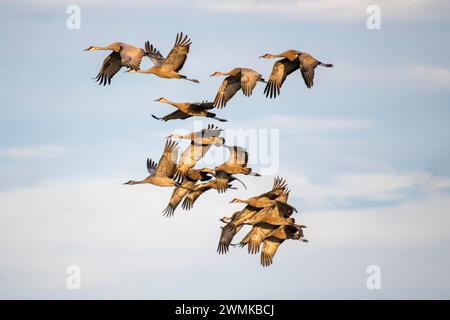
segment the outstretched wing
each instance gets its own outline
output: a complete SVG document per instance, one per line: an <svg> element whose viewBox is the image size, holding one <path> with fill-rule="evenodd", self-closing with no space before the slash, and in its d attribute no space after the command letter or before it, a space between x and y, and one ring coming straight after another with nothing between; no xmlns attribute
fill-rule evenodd
<svg viewBox="0 0 450 320"><path fill-rule="evenodd" d="M152 115L152 117L158 120L166 121L170 120L179 119L185 119L190 117L192 116L180 110L177 110L161 118L155 117L157 116Z"/></svg>
<svg viewBox="0 0 450 320"><path fill-rule="evenodd" d="M211 188L208 183L204 183L196 186L194 191L189 191L189 193L188 193L183 201L182 206L183 210L190 210L192 209L195 202L203 193L211 189Z"/></svg>
<svg viewBox="0 0 450 320"><path fill-rule="evenodd" d="M280 94L280 89L286 78L290 74L296 70L299 69L300 65L298 60L291 61L285 57L284 59L277 61L274 65L267 84L264 91L266 97L275 98Z"/></svg>
<svg viewBox="0 0 450 320"><path fill-rule="evenodd" d="M227 76L223 81L221 85L218 90L218 91L214 100L214 104L216 108L220 109L226 106L227 102L241 89L241 81L240 77L232 76Z"/></svg>
<svg viewBox="0 0 450 320"><path fill-rule="evenodd" d="M160 51L156 49L153 45L148 42L150 41L146 41L145 44L145 53L154 64L155 65L161 65L163 62L165 58L164 57L160 52Z"/></svg>
<svg viewBox="0 0 450 320"><path fill-rule="evenodd" d="M189 106L189 110L193 112L193 113L200 112L207 110L213 109L214 108L214 104L213 102L203 101L201 102L191 103Z"/></svg>
<svg viewBox="0 0 450 320"><path fill-rule="evenodd" d="M226 148L230 151L230 155L228 160L227 160L226 164L233 165L239 165L244 166L247 164L248 160L248 152L244 148L237 146L226 146Z"/></svg>
<svg viewBox="0 0 450 320"><path fill-rule="evenodd" d="M161 177L172 177L175 171L178 154L178 145L175 141L168 139L165 145L164 151L158 164L155 175Z"/></svg>
<svg viewBox="0 0 450 320"><path fill-rule="evenodd" d="M252 95L252 90L256 87L257 81L261 79L261 75L253 70L249 69L244 69L241 73L241 85L243 93L247 97Z"/></svg>
<svg viewBox="0 0 450 320"><path fill-rule="evenodd" d="M248 234L242 239L240 243L241 247L248 245L248 254L254 254L259 253L260 245L264 240L273 230L278 227L265 223L259 223L254 225Z"/></svg>
<svg viewBox="0 0 450 320"><path fill-rule="evenodd" d="M273 200L281 195L286 191L288 187L285 179L281 177L275 177L272 189L268 192L259 195L259 197L265 197L270 199Z"/></svg>
<svg viewBox="0 0 450 320"><path fill-rule="evenodd" d="M302 76L307 87L310 88L313 86L314 74L314 70L320 62L310 55L305 53L303 53L300 57L300 68Z"/></svg>
<svg viewBox="0 0 450 320"><path fill-rule="evenodd" d="M176 40L174 46L164 61L164 64L173 66L173 68L177 73L182 68L189 52L189 48L191 43L191 41L186 34L183 39L183 32L176 35Z"/></svg>
<svg viewBox="0 0 450 320"><path fill-rule="evenodd" d="M233 228L228 228L227 226L223 227L221 233L218 246L217 251L220 254L226 254L229 250L229 246L231 242L235 235L239 232L242 227L242 225L237 226L239 227Z"/></svg>
<svg viewBox="0 0 450 320"><path fill-rule="evenodd" d="M278 248L284 240L274 237L269 237L264 240L261 255L261 265L265 267L270 265L272 264L274 255L275 255Z"/></svg>
<svg viewBox="0 0 450 320"><path fill-rule="evenodd" d="M173 190L169 203L165 209L164 208L163 214L164 216L169 217L173 216L175 210L184 197L189 193L189 188L193 188L195 184L195 182L184 179L182 183L182 187L177 187Z"/></svg>
<svg viewBox="0 0 450 320"><path fill-rule="evenodd" d="M195 135L200 134L201 137L203 138L216 137L220 135L223 130L223 129L220 128L213 124L208 124L208 126L206 129L202 129L199 133L195 133Z"/></svg>
<svg viewBox="0 0 450 320"><path fill-rule="evenodd" d="M151 175L155 175L156 171L157 165L154 161L148 158L147 161L147 169L149 174Z"/></svg>
<svg viewBox="0 0 450 320"><path fill-rule="evenodd" d="M122 61L122 65L130 69L135 70L139 70L142 58L143 57L145 53L142 49L135 47L134 46L122 43L121 45L121 49L120 53Z"/></svg>
<svg viewBox="0 0 450 320"><path fill-rule="evenodd" d="M113 51L112 53L105 58L103 63L98 74L95 79L99 84L105 86L106 84L110 85L112 77L123 67L122 62L121 55L117 52Z"/></svg>

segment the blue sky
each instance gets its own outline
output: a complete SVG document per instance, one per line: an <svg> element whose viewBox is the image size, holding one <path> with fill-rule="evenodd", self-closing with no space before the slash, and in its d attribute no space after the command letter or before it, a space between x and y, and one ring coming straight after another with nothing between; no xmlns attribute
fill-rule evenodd
<svg viewBox="0 0 450 320"><path fill-rule="evenodd" d="M448 147L450 82L449 4L445 1L413 1L407 6L401 1L169 1L127 1L126 8L117 1L2 1L0 13L2 50L0 130L0 298L283 298L287 299L332 298L450 298L450 260L446 253L450 244L450 151ZM249 190L236 190L220 196L211 191L188 213L178 210L170 221L161 215L171 191L150 186L123 187L124 180L145 177L145 158L160 158L165 136L177 129L194 130L195 119L162 123L150 118L150 114L166 114L171 108L152 101L162 96L174 101L196 101L213 99L221 79L207 77L215 71L226 71L236 66L253 68L268 78L273 61L256 58L265 53L278 53L288 49L300 49L336 66L332 69L317 68L314 88L307 91L299 74L291 74L276 100L265 99L261 83L249 99L239 94L217 115L227 119L225 135L236 129L279 130L279 175L286 178L291 188L292 203L302 211L297 220L309 227L304 231L310 243L287 242L280 249L271 268L260 268L258 258L236 249L224 257L215 253L219 232L219 218L241 208L227 203L234 197L245 198L270 189L273 173L260 178L243 177ZM92 79L106 54L81 51L91 45L102 46L117 40L141 46L148 39L167 55L179 30L189 34L193 43L183 73L200 80L200 84L118 72L110 87L98 87ZM82 267L82 289L74 292L66 289L66 267L73 264ZM366 289L366 267L378 264L382 271L382 290ZM81 30L68 30L66 8L73 3L81 8ZM381 30L368 30L366 8L373 3L381 8ZM256 172L264 166L254 163Z"/></svg>

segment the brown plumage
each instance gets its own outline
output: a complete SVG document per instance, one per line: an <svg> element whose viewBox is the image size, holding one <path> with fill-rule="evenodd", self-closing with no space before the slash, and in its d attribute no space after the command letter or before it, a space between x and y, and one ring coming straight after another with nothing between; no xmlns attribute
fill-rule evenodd
<svg viewBox="0 0 450 320"><path fill-rule="evenodd" d="M307 87L310 88L313 86L314 70L318 65L325 67L333 67L333 64L326 64L319 61L307 53L295 50L289 50L277 55L265 54L259 58L284 58L275 62L264 92L268 98L276 98L280 93L281 87L287 76L296 70L300 69L302 76Z"/></svg>
<svg viewBox="0 0 450 320"><path fill-rule="evenodd" d="M199 81L195 79L190 79L185 76L178 73L183 67L190 49L191 41L186 34L184 37L182 33L178 33L174 45L172 49L166 58L152 45L147 41L145 45L147 54L154 64L154 66L146 70L130 70L129 72L135 73L152 74L162 78L175 79L182 79L191 81L199 84Z"/></svg>
<svg viewBox="0 0 450 320"><path fill-rule="evenodd" d="M222 230L217 251L220 254L224 254L229 251L229 246L232 240L242 227L245 221L249 220L258 213L262 209L247 205L241 210L236 212L230 217L225 217L220 220L226 224L222 229ZM287 186L286 182L283 178L275 177L273 185L272 190L260 195L260 197L266 197L270 199L276 199L283 195L287 190ZM280 198L279 201L284 201L285 198Z"/></svg>
<svg viewBox="0 0 450 320"><path fill-rule="evenodd" d="M207 181L212 178L204 171L200 169L191 169L183 179L180 186L176 187L173 191L171 197L167 206L164 210L163 213L164 216L169 217L173 216L175 210L185 196L192 190L194 190L195 186L198 181Z"/></svg>
<svg viewBox="0 0 450 320"><path fill-rule="evenodd" d="M167 140L165 146L163 153L158 164L151 160L152 159L147 159L147 169L150 175L146 178L142 180L138 181L130 180L123 184L131 185L138 184L142 184L149 183L158 186L164 187L173 186L178 184L172 179L175 173L177 160L178 150L178 146L176 142L171 140Z"/></svg>
<svg viewBox="0 0 450 320"><path fill-rule="evenodd" d="M214 108L214 104L206 101L193 103L186 102L180 103L173 102L168 100L164 98L159 98L154 101L160 102L171 105L179 109L163 117L157 117L153 114L152 117L158 120L166 121L176 119L184 119L189 118L193 116L211 118L222 122L226 122L227 120L216 117L216 114L208 111Z"/></svg>
<svg viewBox="0 0 450 320"><path fill-rule="evenodd" d="M248 154L247 150L241 147L237 146L227 146L223 145L230 151L230 154L228 160L222 164L216 167L215 170L219 171L223 171L229 174L240 174L256 176L260 176L260 174L252 172L252 169L247 166L248 160Z"/></svg>
<svg viewBox="0 0 450 320"><path fill-rule="evenodd" d="M260 245L264 240L274 229L278 228L278 226L273 225L266 223L262 222L254 225L248 234L240 241L239 246L241 247L248 246L248 254L254 254L258 253L260 249Z"/></svg>
<svg viewBox="0 0 450 320"><path fill-rule="evenodd" d="M185 139L193 141L194 143L202 145L213 144L217 146L221 146L225 143L225 139L219 136L223 130L212 124L209 124L207 128L199 131L188 134L183 135L175 134L171 134L165 138L172 139Z"/></svg>
<svg viewBox="0 0 450 320"><path fill-rule="evenodd" d="M143 49L121 42L113 42L107 46L101 47L91 46L83 51L91 51L110 50L113 52L105 58L98 74L95 79L99 84L104 86L111 83L111 80L118 71L123 67L136 71L139 70L141 61L143 56L148 55Z"/></svg>
<svg viewBox="0 0 450 320"><path fill-rule="evenodd" d="M246 220L242 221L242 224L254 225L262 222L278 226L291 224L295 222L295 219L289 217L294 213L292 212L298 212L295 208L286 203L275 201L275 205L265 207L259 211L254 215Z"/></svg>
<svg viewBox="0 0 450 320"><path fill-rule="evenodd" d="M179 182L188 172L191 169L203 158L207 151L211 148L212 144L198 144L192 141L189 145L183 152L181 155L177 165L176 170L174 177Z"/></svg>
<svg viewBox="0 0 450 320"><path fill-rule="evenodd" d="M214 189L218 190L217 182L215 179L209 181L205 183L198 184L193 188L194 189L189 191L184 200L183 199L182 207L184 210L188 210L192 209L193 206L197 199L208 190ZM236 189L230 184L229 184L226 189Z"/></svg>
<svg viewBox="0 0 450 320"><path fill-rule="evenodd" d="M285 240L289 239L296 240L300 240L307 243L307 239L303 239L303 230L302 230L305 226L293 224L291 225L281 226L269 233L263 242L262 250L261 255L261 266L268 266L272 264L274 255L276 254L278 248Z"/></svg>
<svg viewBox="0 0 450 320"><path fill-rule="evenodd" d="M222 145L230 151L230 155L227 161L211 170L211 174L213 174L217 180L220 189L225 189L229 182L236 180L238 181L246 188L245 184L240 180L232 175L236 174L240 174L256 176L261 176L257 173L253 173L251 168L247 167L248 159L248 152L244 148L236 146L230 146Z"/></svg>
<svg viewBox="0 0 450 320"><path fill-rule="evenodd" d="M228 101L240 90L242 90L243 94L248 97L252 95L252 92L256 85L258 81L265 82L262 75L251 69L247 68L235 68L227 72L215 72L210 76L226 76L218 90L214 101L214 105L219 109L225 107Z"/></svg>

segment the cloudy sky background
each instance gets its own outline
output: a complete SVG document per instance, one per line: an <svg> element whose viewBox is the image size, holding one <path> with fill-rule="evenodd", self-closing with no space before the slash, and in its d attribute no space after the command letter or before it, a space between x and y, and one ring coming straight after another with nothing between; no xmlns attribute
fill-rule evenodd
<svg viewBox="0 0 450 320"><path fill-rule="evenodd" d="M325 0L313 1L126 1L79 1L2 1L0 13L1 28L0 125L0 298L212 298L275 298L294 299L321 298L450 298L450 179L449 118L450 79L449 4L445 1L380 1ZM171 190L147 186L125 187L122 182L146 177L145 158L159 159L166 134L178 129L194 130L195 120L162 123L150 118L150 114L166 114L172 109L152 101L161 96L177 102L212 99L221 80L207 76L215 71L225 71L237 66L254 68L268 78L273 62L256 58L265 53L278 53L291 48L310 52L320 60L336 64L334 69L317 68L314 89L307 90L297 72L289 77L276 101L263 97L263 85L258 85L250 99L238 94L218 115L230 121L223 125L227 138L237 129L252 129L278 133L280 142L274 156L277 170L260 178L242 177L248 186L220 196L211 191L200 200L192 212L177 211L175 217L166 220L160 213L167 203ZM220 230L219 218L242 208L228 203L234 197L244 198L269 190L275 173L286 178L291 188L291 203L302 211L297 220L309 227L304 231L311 243L286 242L280 249L271 268L261 268L258 258L236 248L223 257L215 254ZM85 47L122 41L142 46L149 39L166 55L179 31L188 33L193 42L183 73L201 81L200 85L142 75L118 73L109 87L98 87L92 79L106 53L81 52ZM78 264L82 271L81 290L73 291L66 289L66 267ZM382 290L366 289L366 267L377 264L382 270ZM66 8L72 4L81 6L81 30L66 29ZM381 30L368 30L366 8L373 3L381 8ZM264 171L264 166L252 152L254 171ZM213 152L210 159L221 158Z"/></svg>

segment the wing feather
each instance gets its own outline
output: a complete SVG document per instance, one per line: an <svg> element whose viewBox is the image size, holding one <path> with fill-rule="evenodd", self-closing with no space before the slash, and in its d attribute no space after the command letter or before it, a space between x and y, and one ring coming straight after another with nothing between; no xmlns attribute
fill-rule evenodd
<svg viewBox="0 0 450 320"><path fill-rule="evenodd" d="M155 175L161 177L167 177L171 178L174 174L176 166L178 154L178 145L175 141L168 139L165 146L164 151L157 166Z"/></svg>
<svg viewBox="0 0 450 320"><path fill-rule="evenodd" d="M285 57L284 59L277 61L274 65L267 84L264 91L266 97L275 98L280 94L280 89L286 78L290 74L299 68L300 64L298 59L291 61Z"/></svg>

